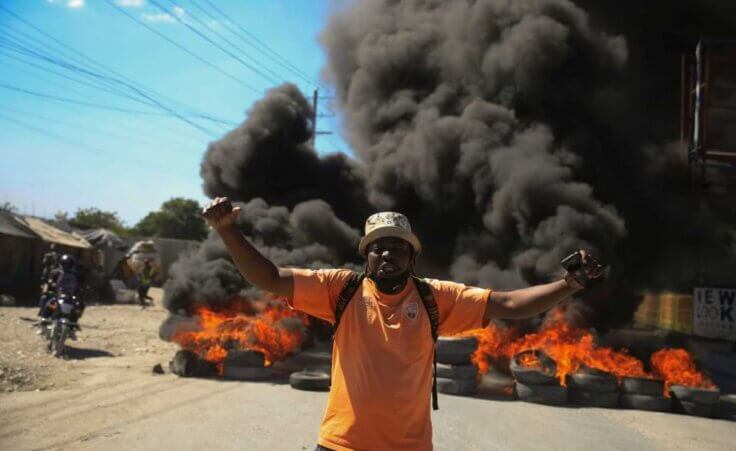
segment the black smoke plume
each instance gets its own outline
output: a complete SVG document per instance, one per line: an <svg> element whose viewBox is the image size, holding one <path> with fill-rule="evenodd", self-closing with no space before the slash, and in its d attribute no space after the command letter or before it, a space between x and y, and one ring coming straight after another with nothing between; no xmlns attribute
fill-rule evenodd
<svg viewBox="0 0 736 451"><path fill-rule="evenodd" d="M722 253L733 245L711 206L688 192L673 141L678 137L680 53L693 50L700 35L736 36L736 17L732 3L711 1L633 2L546 0L529 1L489 0L378 0L352 3L334 14L321 37L329 59L323 75L336 91L336 106L344 120L344 133L356 156L356 162L339 155L320 157L309 144L312 114L308 101L290 84L274 89L251 109L245 122L207 150L202 166L205 193L248 203L251 213L242 222L243 231L277 263L307 266L358 264L354 250L365 215L378 209L392 209L406 213L425 245L419 268L425 274L506 290L548 280L560 274L559 259L575 248L588 247L614 266L612 281L593 295L588 320L599 326L619 325L631 317L640 289L678 288L677 263L697 253ZM174 311L196 298L218 303L244 287L218 239L212 235L200 251L177 264L167 288L167 306Z"/></svg>

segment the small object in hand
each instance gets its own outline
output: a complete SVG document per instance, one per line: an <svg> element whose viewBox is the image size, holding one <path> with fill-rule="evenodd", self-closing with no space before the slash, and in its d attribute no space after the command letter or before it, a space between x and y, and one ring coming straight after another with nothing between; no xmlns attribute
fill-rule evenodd
<svg viewBox="0 0 736 451"><path fill-rule="evenodd" d="M212 202L206 206L202 213L205 218L219 218L231 212L233 208L231 201L227 198L217 198Z"/></svg>
<svg viewBox="0 0 736 451"><path fill-rule="evenodd" d="M568 283L572 282L580 286L580 288L586 288L591 280L599 279L609 267L601 265L594 257L584 251L579 250L561 260L561 264L566 271L565 279Z"/></svg>

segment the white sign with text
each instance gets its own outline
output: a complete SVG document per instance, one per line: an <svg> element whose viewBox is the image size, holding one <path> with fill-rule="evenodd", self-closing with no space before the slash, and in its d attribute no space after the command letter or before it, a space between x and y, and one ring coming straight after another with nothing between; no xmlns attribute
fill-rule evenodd
<svg viewBox="0 0 736 451"><path fill-rule="evenodd" d="M729 339L736 339L736 289L730 288L722 288L696 287L694 291L693 330L695 334L707 337Z"/></svg>

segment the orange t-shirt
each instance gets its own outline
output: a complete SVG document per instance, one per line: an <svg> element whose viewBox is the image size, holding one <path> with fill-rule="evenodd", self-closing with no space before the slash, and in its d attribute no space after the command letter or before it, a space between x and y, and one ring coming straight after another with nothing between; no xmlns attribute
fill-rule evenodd
<svg viewBox="0 0 736 451"><path fill-rule="evenodd" d="M432 450L432 437L430 406L432 379L433 346L429 317L413 283L409 282L399 294L390 295L380 292L372 280L365 278L343 313L335 338L332 357L332 384L318 444L337 451L370 450ZM440 314L439 335L450 335L483 326L485 307L491 291L446 281L426 280L433 290ZM351 272L346 270L310 270L294 269L294 298L289 302L293 308L333 323L336 301Z"/></svg>

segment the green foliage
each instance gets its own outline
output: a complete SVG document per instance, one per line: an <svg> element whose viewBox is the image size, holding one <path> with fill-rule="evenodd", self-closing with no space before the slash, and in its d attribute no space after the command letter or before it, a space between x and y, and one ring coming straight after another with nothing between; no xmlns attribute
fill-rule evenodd
<svg viewBox="0 0 736 451"><path fill-rule="evenodd" d="M75 227L82 228L104 228L119 234L125 234L126 229L123 223L118 217L116 212L103 211L94 207L78 209L73 217L69 219L69 224Z"/></svg>
<svg viewBox="0 0 736 451"><path fill-rule="evenodd" d="M195 240L201 240L205 238L207 233L207 228L200 214L201 206L194 200L182 198L173 198L163 203L160 210L148 214L131 229L130 233L136 235Z"/></svg>

